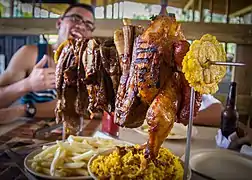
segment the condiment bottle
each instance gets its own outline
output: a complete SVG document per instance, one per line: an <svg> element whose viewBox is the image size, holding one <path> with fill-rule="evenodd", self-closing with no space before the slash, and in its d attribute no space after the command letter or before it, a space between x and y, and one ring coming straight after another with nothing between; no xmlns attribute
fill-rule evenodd
<svg viewBox="0 0 252 180"><path fill-rule="evenodd" d="M221 115L221 127L222 135L226 137L227 139L233 132L237 131L237 126L239 118L239 115L236 109L236 82L231 82L229 87L229 91L227 99L225 108L222 112Z"/></svg>
<svg viewBox="0 0 252 180"><path fill-rule="evenodd" d="M111 113L110 114L104 111L102 119L102 132L108 134L108 135L118 137L119 135L119 126L114 123L114 114L113 112Z"/></svg>

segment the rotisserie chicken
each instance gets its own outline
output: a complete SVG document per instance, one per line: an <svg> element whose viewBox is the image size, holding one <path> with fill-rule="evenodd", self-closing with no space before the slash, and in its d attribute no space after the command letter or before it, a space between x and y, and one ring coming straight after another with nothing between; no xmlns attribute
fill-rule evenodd
<svg viewBox="0 0 252 180"><path fill-rule="evenodd" d="M127 49L132 47L124 43L124 52L120 52L122 59L131 59L122 63L125 68L122 69L122 75L117 95L115 114L115 122L121 126L130 128L134 128L142 125L145 119L149 126L149 139L146 145L146 158L154 159L157 155L160 147L172 128L174 122L184 119L188 120L189 116L190 87L183 74L180 70L182 69L182 62L184 57L189 49L189 44L185 39L179 25L176 21L174 17L164 16L159 15L155 18L147 29L140 35L125 36L127 29L132 28L131 33L134 34L134 26L126 24L122 29L123 33L116 33L120 31L117 29L114 40L121 39L124 34L124 41L130 44L134 44L131 51ZM201 95L197 92L196 97L195 115L198 111L201 100ZM117 49L122 49L117 41L115 42Z"/></svg>

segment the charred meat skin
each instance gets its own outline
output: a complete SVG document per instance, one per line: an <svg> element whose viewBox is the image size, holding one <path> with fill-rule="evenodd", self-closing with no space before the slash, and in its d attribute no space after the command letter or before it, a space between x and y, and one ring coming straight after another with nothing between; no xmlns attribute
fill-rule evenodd
<svg viewBox="0 0 252 180"><path fill-rule="evenodd" d="M189 43L186 41L179 25L174 17L164 16L161 15L156 17L151 23L151 24L135 41L130 69L128 64L125 72L123 68L123 70L116 100L115 121L120 126L132 128L140 126L145 118L149 126L149 139L146 145L146 157L154 160L157 155L161 145L171 130L173 126L174 121L184 118L188 115L189 109L188 94L190 98L189 84L184 80L184 74L180 72L182 68L182 64L183 58L189 49ZM195 110L198 111L198 102L200 102L200 95L197 101ZM120 54L124 54L131 51L120 52ZM147 115L143 118L142 114Z"/></svg>
<svg viewBox="0 0 252 180"><path fill-rule="evenodd" d="M189 119L190 109L190 100L191 88L189 85L188 81L185 79L184 74L181 73L181 83L182 87L181 92L183 94L180 107L178 112L178 116L177 121L183 123L187 123ZM202 99L202 97L200 93L199 92L195 92L195 98L194 113L194 117L196 116L198 112L201 105Z"/></svg>
<svg viewBox="0 0 252 180"><path fill-rule="evenodd" d="M131 64L130 71L130 73L127 79L126 78L126 83L124 96L119 99L116 99L115 122L119 125L123 127L132 128L138 127L143 124L144 120L145 114L148 108L148 105L143 103L138 95L137 81L136 68L136 50L136 46L138 39L136 39L135 44L133 50L133 60ZM121 90L119 87L117 97L118 95L122 95L120 91ZM123 80L124 81L125 76L121 76L121 81Z"/></svg>
<svg viewBox="0 0 252 180"><path fill-rule="evenodd" d="M178 99L180 88L180 78L178 74L174 73L166 82L158 94L155 98L148 110L146 114L146 119L149 126L149 137L145 153L145 157L153 159L157 156L164 139L167 137L172 128L176 118L176 114L178 109Z"/></svg>
<svg viewBox="0 0 252 180"><path fill-rule="evenodd" d="M180 71L181 81L181 91L182 97L181 95L180 107L177 116L177 121L180 122L184 123L188 121L189 120L190 106L190 101L191 87L190 87L188 82L185 78L184 74L181 72ZM183 40L182 40L175 42L173 46L174 48L174 59L176 66L179 71L182 69L182 62L184 57L189 50L190 45L187 41ZM194 117L196 116L199 110L201 104L202 98L202 97L199 92L195 92L195 100L194 113Z"/></svg>
<svg viewBox="0 0 252 180"><path fill-rule="evenodd" d="M157 47L158 46L153 45L143 41L140 37L139 39L136 51L136 58L135 62L137 79L138 95L144 103L148 104L149 105L157 94L160 88L160 70L161 58L160 53Z"/></svg>
<svg viewBox="0 0 252 180"><path fill-rule="evenodd" d="M115 93L119 83L118 81L120 74L119 60L113 43L107 42L100 44L100 42L95 39L73 39L64 44L58 60L56 75L57 79L56 83L58 102L55 110L57 118L57 122L64 121L68 121L69 126L73 126L70 124L76 124L76 122L70 122L84 117L91 113L104 110L111 112L115 109ZM100 57L102 53L103 57ZM113 62L109 61L113 60Z"/></svg>
<svg viewBox="0 0 252 180"><path fill-rule="evenodd" d="M115 95L116 93L119 85L121 73L120 64L118 55L113 39L109 39L102 44L100 45L100 49L102 65L108 75L107 77L110 77L112 81L114 92Z"/></svg>

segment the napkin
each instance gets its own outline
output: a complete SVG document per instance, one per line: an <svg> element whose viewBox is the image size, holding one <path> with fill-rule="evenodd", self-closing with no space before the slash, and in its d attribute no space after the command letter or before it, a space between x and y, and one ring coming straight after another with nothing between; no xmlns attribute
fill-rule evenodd
<svg viewBox="0 0 252 180"><path fill-rule="evenodd" d="M245 154L251 156L252 156L252 147L247 145L243 145L240 151L240 153Z"/></svg>
<svg viewBox="0 0 252 180"><path fill-rule="evenodd" d="M231 142L237 141L238 139L240 140L236 133L237 132L232 133L227 139L226 137L222 135L221 129L219 129L216 136L215 135L216 144L218 147L227 149L230 148L229 146ZM240 153L245 154L251 156L252 156L252 147L247 145L248 144L242 144L244 145L240 146L241 147L240 152Z"/></svg>
<svg viewBox="0 0 252 180"><path fill-rule="evenodd" d="M219 129L216 136L215 135L216 145L221 148L226 148L226 150L229 146L232 140L233 141L234 141L238 139L238 137L236 133L237 132L232 133L227 139L226 137L222 135L221 129Z"/></svg>

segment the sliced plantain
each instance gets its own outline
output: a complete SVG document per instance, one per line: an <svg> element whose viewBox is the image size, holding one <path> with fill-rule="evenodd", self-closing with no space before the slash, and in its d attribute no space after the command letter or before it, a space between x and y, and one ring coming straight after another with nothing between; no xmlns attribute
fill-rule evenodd
<svg viewBox="0 0 252 180"><path fill-rule="evenodd" d="M69 40L67 40L62 43L60 45L57 49L54 54L54 60L57 65L58 60L62 50L69 42Z"/></svg>
<svg viewBox="0 0 252 180"><path fill-rule="evenodd" d="M191 87L192 87L197 91L202 94L215 94L218 90L218 85L226 74L226 66L220 66L212 65L208 62L215 61L221 61L226 62L226 54L222 45L217 41L216 37L209 34L204 34L200 40L196 40L191 44L190 49L187 53L183 60L182 65L182 71L185 75L185 77L189 83Z"/></svg>

